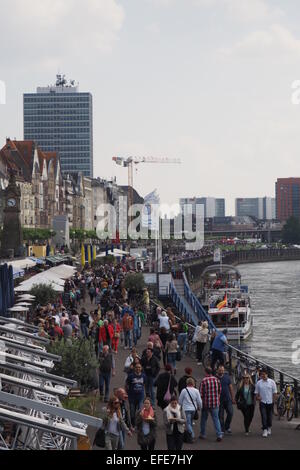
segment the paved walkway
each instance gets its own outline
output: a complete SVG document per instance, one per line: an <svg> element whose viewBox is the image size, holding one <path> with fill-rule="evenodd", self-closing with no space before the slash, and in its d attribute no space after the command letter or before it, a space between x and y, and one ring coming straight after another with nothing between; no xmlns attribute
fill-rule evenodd
<svg viewBox="0 0 300 470"><path fill-rule="evenodd" d="M235 407L232 427L233 435L229 436L225 435L222 443L217 443L214 429L210 417L208 421L207 432L207 440L203 441L198 439L200 432L200 421L197 421L194 429L197 440L195 444L184 444L183 450L300 450L300 431L296 431L296 422L288 423L286 419L279 421L277 417L274 417L273 428L273 436L266 439L262 437L260 414L257 406L255 416L252 426L252 432L249 436L245 436L244 432L243 419L242 413ZM129 352L120 345L119 349L119 353L116 357L116 377L113 378L111 384L111 392L116 388L124 387L125 379L124 368L124 364ZM197 385L203 377L203 367L197 366L196 361L188 357L184 357L181 362L177 363L177 380L184 375L184 369L191 366L193 370L193 375L197 380ZM156 407L158 419L158 424L156 450L167 450L166 441L162 417L162 412L160 408ZM142 336L137 348L140 354L146 348L146 344L149 336L149 328L144 327ZM126 450L138 450L136 434L132 438L126 437ZM91 310L91 305L87 303L86 307ZM100 407L104 407L104 403L100 403ZM163 365L161 361L161 367L163 370Z"/></svg>

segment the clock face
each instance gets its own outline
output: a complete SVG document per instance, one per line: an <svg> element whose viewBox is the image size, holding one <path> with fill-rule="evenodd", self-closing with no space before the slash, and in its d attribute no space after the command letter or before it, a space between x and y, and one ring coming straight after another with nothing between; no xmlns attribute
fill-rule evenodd
<svg viewBox="0 0 300 470"><path fill-rule="evenodd" d="M7 200L7 206L10 207L15 207L16 205L16 200L13 198L11 198Z"/></svg>

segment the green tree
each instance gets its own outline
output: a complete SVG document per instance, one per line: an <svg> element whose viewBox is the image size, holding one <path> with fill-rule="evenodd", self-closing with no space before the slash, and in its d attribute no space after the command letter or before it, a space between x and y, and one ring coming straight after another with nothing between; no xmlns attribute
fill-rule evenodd
<svg viewBox="0 0 300 470"><path fill-rule="evenodd" d="M44 306L57 300L58 294L50 285L46 284L44 284L34 285L30 292L30 294L36 297L35 302L36 305L40 304L40 305Z"/></svg>
<svg viewBox="0 0 300 470"><path fill-rule="evenodd" d="M140 292L145 288L145 284L144 277L142 273L137 273L135 274L130 274L126 276L125 283L125 288L132 291Z"/></svg>
<svg viewBox="0 0 300 470"><path fill-rule="evenodd" d="M300 220L292 215L287 221L282 231L282 239L283 243L288 244L300 244Z"/></svg>
<svg viewBox="0 0 300 470"><path fill-rule="evenodd" d="M48 352L62 357L62 361L60 363L56 363L54 368L53 373L59 376L66 377L77 382L78 386L83 394L84 393L96 389L98 385L97 380L97 371L98 363L95 352L95 345L92 339L87 340L83 339L75 339L67 341L57 340L48 346Z"/></svg>

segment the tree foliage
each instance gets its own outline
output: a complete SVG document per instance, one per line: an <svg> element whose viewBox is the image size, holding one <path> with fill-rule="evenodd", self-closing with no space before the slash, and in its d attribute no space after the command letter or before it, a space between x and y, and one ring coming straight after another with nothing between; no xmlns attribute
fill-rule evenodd
<svg viewBox="0 0 300 470"><path fill-rule="evenodd" d="M130 274L126 276L125 283L125 288L132 291L139 292L140 292L146 287L143 274L141 273L136 273L134 274Z"/></svg>
<svg viewBox="0 0 300 470"><path fill-rule="evenodd" d="M282 233L282 239L283 243L288 244L300 244L300 221L298 218L294 217L290 217L283 228Z"/></svg>
<svg viewBox="0 0 300 470"><path fill-rule="evenodd" d="M55 232L52 231L47 229L35 229L23 228L23 239L26 241L32 241L30 242L39 241L46 241L50 239L55 236Z"/></svg>
<svg viewBox="0 0 300 470"><path fill-rule="evenodd" d="M36 305L41 304L39 305L45 306L49 303L53 303L57 300L58 294L50 285L44 284L40 284L35 286L31 289L30 294L36 297L35 302Z"/></svg>
<svg viewBox="0 0 300 470"><path fill-rule="evenodd" d="M98 363L95 352L95 345L92 339L87 340L83 339L74 339L69 341L59 340L52 343L48 348L48 352L62 357L62 361L60 363L56 363L54 368L53 373L59 376L65 377L76 381L82 393L85 393L98 387L97 378L97 371Z"/></svg>

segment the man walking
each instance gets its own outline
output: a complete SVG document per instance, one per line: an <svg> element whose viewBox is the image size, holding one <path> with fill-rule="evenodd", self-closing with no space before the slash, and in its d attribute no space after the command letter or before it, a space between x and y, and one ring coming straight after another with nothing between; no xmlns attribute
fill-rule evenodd
<svg viewBox="0 0 300 470"><path fill-rule="evenodd" d="M128 400L128 396L125 390L121 388L115 391L115 396L119 399L121 412L121 417L122 415L123 420L130 431L133 431L131 420L129 407ZM125 444L126 434L125 430L122 429L120 433L120 437L119 441L118 450L124 450L125 448Z"/></svg>
<svg viewBox="0 0 300 470"><path fill-rule="evenodd" d="M133 334L133 329L134 325L132 316L129 313L127 309L122 320L122 326L124 334L124 339L125 345L124 349L130 349L132 348Z"/></svg>
<svg viewBox="0 0 300 470"><path fill-rule="evenodd" d="M257 382L255 390L256 398L260 403L260 410L262 421L263 437L266 438L272 434L272 427L273 405L276 399L277 391L277 387L275 381L269 378L268 377L268 372L265 368L261 372L261 379Z"/></svg>
<svg viewBox="0 0 300 470"><path fill-rule="evenodd" d="M222 432L228 434L233 434L230 428L233 417L233 406L235 402L234 392L231 380L229 374L225 373L225 369L224 366L220 365L217 371L217 377L221 384L221 392L220 401L219 416ZM225 423L224 420L225 410L227 415Z"/></svg>
<svg viewBox="0 0 300 470"><path fill-rule="evenodd" d="M141 364L136 364L135 368L133 373L129 374L126 383L126 390L128 394L129 403L130 407L130 415L133 428L135 425L135 420L136 414L142 407L145 394L146 375L142 372L142 368Z"/></svg>
<svg viewBox="0 0 300 470"><path fill-rule="evenodd" d="M159 373L160 369L159 363L157 359L154 355L152 349L147 349L146 354L141 360L142 365L146 376L146 395L151 398L152 406L156 405L155 404L155 399L154 382Z"/></svg>
<svg viewBox="0 0 300 470"><path fill-rule="evenodd" d="M213 376L213 372L211 368L206 368L205 371L206 376L202 381L200 387L200 392L203 404L202 414L201 419L201 430L200 439L206 439L206 425L209 413L211 416L213 421L217 436L217 442L222 442L223 435L219 418L220 397L221 393L221 386L220 382L218 378Z"/></svg>
<svg viewBox="0 0 300 470"><path fill-rule="evenodd" d="M99 382L100 400L104 399L105 403L108 403L109 399L109 393L111 377L115 375L115 361L113 355L110 351L108 346L104 346L102 352L99 357ZM105 387L105 396L104 393L104 385Z"/></svg>
<svg viewBox="0 0 300 470"><path fill-rule="evenodd" d="M214 340L212 346L212 361L211 366L213 373L215 370L215 366L218 361L220 365L224 365L225 361L224 355L225 351L225 348L228 343L226 336L228 332L229 331L225 330L221 333L217 334L217 335Z"/></svg>

